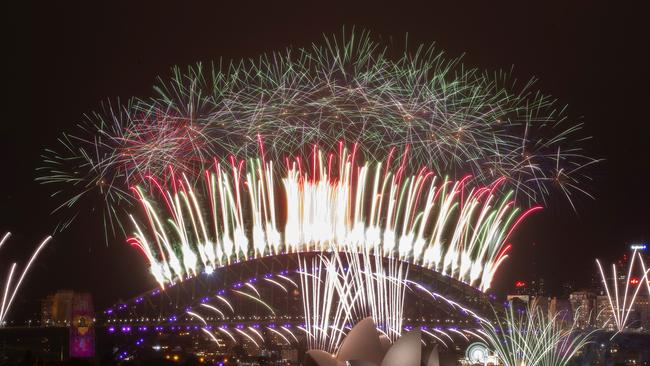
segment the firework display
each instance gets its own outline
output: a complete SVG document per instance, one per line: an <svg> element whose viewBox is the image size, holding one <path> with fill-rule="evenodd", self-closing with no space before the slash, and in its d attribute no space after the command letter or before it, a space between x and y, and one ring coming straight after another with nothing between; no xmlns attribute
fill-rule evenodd
<svg viewBox="0 0 650 366"><path fill-rule="evenodd" d="M12 263L10 268L9 273L2 290L2 300L0 308L0 327L4 326L10 309L24 279L32 265L45 245L50 241L51 237L49 235L36 247L22 272L18 278L17 262ZM0 240L0 249L11 235L8 231Z"/></svg>
<svg viewBox="0 0 650 366"><path fill-rule="evenodd" d="M628 324L630 314L633 312L633 307L640 291L644 286L647 290L650 297L650 280L648 277L650 269L647 269L642 256L637 250L633 250L629 263L627 273L625 277L617 271L616 264L612 264L612 272L611 277L607 277L599 260L596 261L601 279L607 298L609 307L608 311L609 317L601 326L606 328L611 322L618 332L625 330ZM635 264L637 260L640 264L640 278L634 271ZM625 285L619 283L622 278ZM607 284L611 281L611 285ZM636 287L635 289L630 287Z"/></svg>
<svg viewBox="0 0 650 366"><path fill-rule="evenodd" d="M76 132L61 137L59 146L45 151L39 181L53 186L65 218L63 226L84 210L102 212L107 232L124 229L122 221L131 209L129 187L133 185L149 185L148 176L162 177L169 164L191 176L197 176L217 156L255 156L265 154L269 160L280 161L313 145L332 146L342 141L346 144L358 144L360 155L380 161L392 151L408 151L407 168L414 171L425 165L437 173L460 177L471 174L479 185L500 179L526 202L542 203L553 190L559 190L571 201L585 179L585 168L597 161L584 155L580 146L579 125L567 122L562 108L551 98L534 91L532 82L519 85L504 73L490 74L464 66L458 59L446 60L440 51L424 47L396 58L389 57L394 51L372 41L368 33L353 33L349 36L325 38L323 45L265 55L256 59L174 68L171 76L158 78L153 97L104 104L100 111L89 115ZM264 139L266 152L259 151L258 138Z"/></svg>
<svg viewBox="0 0 650 366"><path fill-rule="evenodd" d="M469 344L471 337L491 347L505 365L565 365L587 343L589 336L561 326L558 316L549 318L533 307L524 315L516 315L511 307L496 324L433 289L408 278L409 268L430 269L454 286L479 295L472 301L490 301L485 293L510 253L512 235L521 223L557 192L573 207L576 194L591 196L582 186L591 165L599 162L582 151L581 125L571 122L555 100L534 90L534 82L518 83L503 72L489 73L464 66L459 59L447 60L431 46L394 55L394 50L373 41L368 33L354 34L328 38L320 45L264 55L256 59L175 67L170 75L156 79L153 96L104 103L99 111L88 115L75 131L60 138L58 146L45 151L37 180L53 188L63 230L81 213L101 213L106 240L118 231L145 257L160 291L231 265L281 255L297 256L299 264L298 279L269 273L257 283L244 281L172 311L196 324L209 340L221 345L222 338L249 343L261 350L269 336L287 345L297 344L299 329L310 349L323 351L324 363L347 360L344 338L354 332L351 326L360 320L377 341L421 347L422 335L447 349L457 336ZM404 325L404 303L407 290L466 316L464 328L417 325L415 331ZM273 302L264 300L261 284L301 298L303 315L291 329L274 324L280 319ZM265 312L267 323L225 324L239 315L227 296L239 297ZM626 291L620 306L617 286L610 302L617 327L622 330L640 285L630 298ZM484 329L471 328L473 320Z"/></svg>
<svg viewBox="0 0 650 366"><path fill-rule="evenodd" d="M557 313L552 316L547 316L539 307L531 306L523 313L514 310L513 305L506 309L504 318L498 317L496 324L489 322L480 323L483 328L481 332L488 344L495 352L501 363L506 366L536 365L541 366L566 366L571 360L582 348L589 343L594 332L577 332L575 323L568 327L564 326L563 318L565 314Z"/></svg>
<svg viewBox="0 0 650 366"><path fill-rule="evenodd" d="M137 232L129 241L140 249L149 261L152 273L161 286L180 281L205 269L209 271L232 262L274 254L310 251L326 251L361 252L368 250L385 257L392 257L438 271L483 290L488 289L495 272L506 257L510 247L507 242L511 233L526 215L540 208L535 207L522 213L513 203L512 192L499 196L501 179L486 187L471 187L465 179L458 181L440 180L424 168L414 176L405 175L403 164L392 170L390 162L358 165L355 159L355 149L350 152L341 145L338 154L326 154L315 148L308 163L300 159L287 160L285 172L277 178L273 161L255 160L244 167L244 162L217 163L213 172L206 172L200 190L195 189L186 175L174 177L172 187L167 189L153 179L158 198L152 201L142 187L134 189L148 218L144 224L132 217ZM281 220L280 206L286 216Z"/></svg>
<svg viewBox="0 0 650 366"><path fill-rule="evenodd" d="M394 341L401 336L402 330L404 299L407 285L405 280L408 275L408 267L392 258L385 267L380 256L371 256L367 250L361 256L354 254L342 258L335 253L328 257L321 255L313 259L310 268L305 260L300 261L302 305L305 316L305 331L309 348L322 350L332 353L338 351L341 341L346 334L345 327L368 317L374 320L378 331L388 339Z"/></svg>

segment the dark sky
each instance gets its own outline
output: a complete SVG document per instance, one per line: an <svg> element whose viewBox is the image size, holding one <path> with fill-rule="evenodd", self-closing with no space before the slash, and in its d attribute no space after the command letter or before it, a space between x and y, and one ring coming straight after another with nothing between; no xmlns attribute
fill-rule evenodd
<svg viewBox="0 0 650 366"><path fill-rule="evenodd" d="M4 97L0 139L3 164L0 194L0 231L13 231L14 237L0 253L0 261L5 269L8 257L24 258L39 239L51 232L56 222L49 215L48 189L34 182L42 148L53 146L59 133L72 130L83 114L98 108L100 102L108 98L152 95L152 82L157 75L167 75L170 67L215 59L252 57L289 46L300 47L322 40L322 34L340 33L342 26L368 29L381 39L403 41L407 32L410 44L434 42L452 57L465 54L465 64L490 70L514 68L514 75L520 79L539 78L538 88L569 105L569 115L584 122L586 133L594 138L587 146L591 155L607 159L592 171L593 182L586 184L597 200L580 199L576 215L567 205L555 204L526 222L515 238L512 257L503 267L494 284L501 288L511 287L513 280L541 276L554 288L567 279L583 284L595 272L594 257L613 261L630 243L648 241L650 230L648 177L650 169L648 105L649 47L646 11L632 6L596 1L560 1L556 4L520 2L464 2L453 7L430 1L419 4L397 1L389 5L342 6L326 0L310 6L260 5L232 0L227 5L167 7L151 1L150 5L78 2L33 4L5 13L3 58L11 63L3 71ZM60 288L92 292L101 309L121 297L127 298L154 286L141 256L119 239L106 246L97 222L88 216L57 236L44 252L20 296L19 303L36 304L35 300Z"/></svg>

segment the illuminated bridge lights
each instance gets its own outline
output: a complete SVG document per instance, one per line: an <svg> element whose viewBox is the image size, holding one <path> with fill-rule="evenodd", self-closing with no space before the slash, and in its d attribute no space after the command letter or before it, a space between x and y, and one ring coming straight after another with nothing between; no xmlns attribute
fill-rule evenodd
<svg viewBox="0 0 650 366"><path fill-rule="evenodd" d="M163 291L156 289L110 307L103 312L104 319L98 319L98 327L115 339L117 345L128 343L131 347L142 338L146 344L151 340L153 345L160 343L160 337L182 337L191 336L196 341L211 341L205 331L212 333L218 339L230 344L234 337L239 342L248 343L242 331L260 343L259 332L266 341L279 345L293 344L304 341L306 325L300 310L300 296L297 292L299 281L296 277L300 275L295 255L284 255L255 260L239 264L235 267L216 269L212 277L198 276L170 287ZM473 308L489 314L489 304L487 295L448 276L415 266L410 266L414 269L409 277L419 282L412 282L407 296L412 305L404 316L405 326L415 329L423 327L450 344L449 339L434 329L444 332L457 341L465 341L450 329L458 329L467 337L471 336L464 329L471 331L477 327L476 320L460 303L472 304ZM262 306L242 296L237 295L232 291L243 291L267 301L277 313L274 317ZM221 310L223 314L211 313L204 305L211 305ZM203 321L186 313L188 310L201 316ZM231 302L232 312L219 297ZM275 281L285 287L286 291L268 280ZM431 336L430 341L439 342ZM286 340L274 332L279 332ZM320 253L311 253L314 257ZM122 331L123 327L131 330Z"/></svg>
<svg viewBox="0 0 650 366"><path fill-rule="evenodd" d="M305 326L304 322L292 323L286 323L279 325L276 323L267 323L263 324L251 321L246 323L215 323L202 326L191 324L164 326L160 325L151 327L147 326L136 326L124 323L117 326L110 326L106 328L106 333L113 333L118 330L123 333L131 333L135 331L140 332L156 332L168 330L198 330L202 328L210 329L217 328L223 328L227 329L231 328L242 329L251 328L259 329L263 327L275 328L280 327L289 328ZM424 324L421 322L417 322L417 327L424 329L442 329L440 325ZM458 329L459 326L469 325L473 326L475 323L465 322L458 322L456 326L446 328L449 329ZM415 325L405 325L403 329L408 330L414 329ZM453 325L456 322L450 321ZM380 325L378 328L382 328Z"/></svg>
<svg viewBox="0 0 650 366"><path fill-rule="evenodd" d="M242 338L231 338L232 344L243 343L260 348L262 345L275 344L282 346L287 346L302 342L306 336L304 324L297 324L286 323L281 326L275 323L265 325L257 323L250 324L244 323L223 323L201 327L197 325L191 326L187 325L181 326L158 326L149 328L137 327L137 334L129 330L131 325L122 325L119 332L129 344L139 347L145 344L154 344L153 349L161 350L169 347L161 344L155 337L162 335L169 336L191 336L196 340L207 332L215 332L212 334L221 337L228 334L233 335L241 334ZM417 324L405 324L402 329L407 332L418 328L431 337L428 341L441 344L448 349L450 343L460 342L465 343L470 342L473 338L480 339L480 329L473 327L462 328L457 326L446 327ZM224 339L214 338L218 347L225 347ZM106 331L110 334L116 333L116 327L109 327ZM249 342L245 336L251 336L250 340L258 339L263 343ZM297 328L295 335L290 329ZM174 341L166 338L168 343ZM444 337L446 343L439 337ZM349 324L348 329L353 325Z"/></svg>

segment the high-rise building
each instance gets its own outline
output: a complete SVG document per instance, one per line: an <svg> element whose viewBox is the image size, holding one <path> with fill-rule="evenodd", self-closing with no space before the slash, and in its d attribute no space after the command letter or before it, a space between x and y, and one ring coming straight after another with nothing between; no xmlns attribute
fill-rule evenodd
<svg viewBox="0 0 650 366"><path fill-rule="evenodd" d="M530 281L530 287L531 293L535 296L539 297L546 296L545 279L540 277L540 278L533 280Z"/></svg>
<svg viewBox="0 0 650 366"><path fill-rule="evenodd" d="M615 330L616 325L614 321L612 308L610 304L609 299L606 295L598 295L596 299L596 314L597 312L595 327L603 327L611 331Z"/></svg>
<svg viewBox="0 0 650 366"><path fill-rule="evenodd" d="M548 312L547 312L549 319L554 317L566 327L572 326L574 320L574 316L573 312L571 308L571 304L569 300L565 298L561 298L553 297L548 300Z"/></svg>
<svg viewBox="0 0 650 366"><path fill-rule="evenodd" d="M650 330L650 296L638 296L633 307L634 311L638 314L638 326L646 330Z"/></svg>
<svg viewBox="0 0 650 366"><path fill-rule="evenodd" d="M595 322L596 304L596 296L593 292L587 291L578 291L571 293L569 299L572 311L574 314L574 320L577 327L581 329L587 328L593 326Z"/></svg>

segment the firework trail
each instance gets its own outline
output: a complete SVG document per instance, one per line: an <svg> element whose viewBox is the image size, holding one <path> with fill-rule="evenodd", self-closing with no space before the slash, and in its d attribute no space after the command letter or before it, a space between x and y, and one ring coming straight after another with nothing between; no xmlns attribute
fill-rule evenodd
<svg viewBox="0 0 650 366"><path fill-rule="evenodd" d="M650 281L648 277L650 270L646 268L643 258L639 252L635 249L632 253L629 263L626 277L623 278L625 283L624 290L619 287L620 278L615 264L612 264L612 277L607 277L599 260L596 261L608 301L610 317L602 326L605 327L612 321L618 332L624 331L628 324L629 317L632 312L638 294L644 282L650 296ZM640 279L635 277L634 267L638 257L641 267L641 275ZM636 286L636 289L630 289L630 286ZM607 284L611 279L612 285Z"/></svg>
<svg viewBox="0 0 650 366"><path fill-rule="evenodd" d="M18 276L17 263L15 262L11 264L8 276L5 282L1 297L2 301L0 307L0 328L6 324L6 318L10 310L16 295L21 285L31 266L38 256L38 255L45 245L52 239L49 235L37 246L19 277ZM0 248L9 238L11 235L8 231L0 240Z"/></svg>
<svg viewBox="0 0 650 366"><path fill-rule="evenodd" d="M514 206L511 191L499 198L501 179L486 187L472 187L466 178L460 181L440 180L424 168L416 175L406 176L403 164L393 169L390 162L358 165L355 160L355 150L349 151L341 146L338 154L326 155L315 146L309 159L286 160L285 173L276 175L273 161L253 160L248 164L232 159L229 164L216 163L213 171L205 173L202 185L196 190L186 175L176 177L168 190L152 178L155 200L142 188L133 189L144 210L146 220L142 223L131 216L136 232L128 241L140 250L150 263L152 273L161 286L181 281L198 273L235 262L274 254L335 250L341 252L359 253L368 250L379 256L392 257L438 271L483 290L488 289L497 270L508 255L510 235L525 217L540 208L536 207L523 212Z"/></svg>
<svg viewBox="0 0 650 366"><path fill-rule="evenodd" d="M354 300L349 298L346 286L339 278L339 272L343 272L342 267L337 266L336 257L329 258L321 256L312 261L311 266L303 259L300 263L302 299L305 322L304 332L307 336L307 342L310 349L320 349L334 351L338 348L345 334L343 330L351 318L350 309Z"/></svg>
<svg viewBox="0 0 650 366"><path fill-rule="evenodd" d="M594 332L577 332L575 321L570 327L565 327L561 313L547 317L539 307L530 307L523 313L517 313L511 305L505 312L505 317L497 317L496 325L489 322L481 322L482 328L481 334L505 366L535 365L540 366L566 366L571 360L583 347L589 343Z"/></svg>
<svg viewBox="0 0 650 366"><path fill-rule="evenodd" d="M107 103L102 106L102 110L87 116L76 135L65 134L60 138L58 151L46 150L42 157L45 165L38 170L44 175L38 177L37 181L57 186L52 196L62 202L53 210L67 216L60 224L61 229L66 228L81 210L100 212L106 233L118 231L126 232L119 217L125 216L132 207L133 197L127 184L144 184L148 176L162 176L169 163L187 172L194 171L214 153L208 148L207 140L198 129L185 119L165 114L152 114L137 110L131 101L123 106L118 103Z"/></svg>
<svg viewBox="0 0 650 366"><path fill-rule="evenodd" d="M351 278L344 281L350 288L349 293L356 294L357 301L353 301L352 312L354 322L368 317L372 317L380 332L393 342L397 340L402 334L402 328L404 303L407 286L408 268L407 264L394 258L388 259L386 266L382 257L370 255L369 251L365 251L360 255L346 253L347 272Z"/></svg>
<svg viewBox="0 0 650 366"><path fill-rule="evenodd" d="M299 260L302 299L308 348L324 350L331 353L336 353L346 332L348 326L368 317L372 317L378 331L394 342L401 336L402 328L404 300L407 286L408 266L394 258L388 259L386 267L383 258L371 255L368 250L359 255L349 253L344 256L334 253L328 256L320 255L312 259L310 267L305 259Z"/></svg>
<svg viewBox="0 0 650 366"><path fill-rule="evenodd" d="M78 212L102 209L106 231L122 230L123 211L130 201L129 186L149 184L147 176L161 177L169 164L190 176L210 165L212 156L265 156L270 160L280 161L313 145L333 146L341 141L347 144L357 143L361 155L381 161L393 151L410 151L405 164L411 171L426 165L434 171L460 177L470 173L477 182L485 185L503 177L505 185L529 202L541 203L554 191L559 191L572 202L577 192L586 193L580 185L587 179L586 169L598 160L585 156L580 146L579 124L569 123L554 99L535 92L532 82L516 86L504 72L494 75L463 66L459 60L445 60L437 49L422 47L395 59L388 56L391 50L371 40L369 33L353 33L349 36L325 38L323 45L265 55L257 59L173 69L171 76L157 79L154 97L108 104L99 112L90 115L75 133L63 135L58 147L45 152L39 181L53 186L65 218L64 227ZM259 138L266 140L265 151L260 151Z"/></svg>

